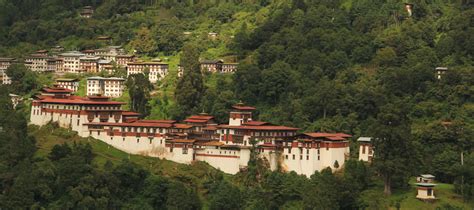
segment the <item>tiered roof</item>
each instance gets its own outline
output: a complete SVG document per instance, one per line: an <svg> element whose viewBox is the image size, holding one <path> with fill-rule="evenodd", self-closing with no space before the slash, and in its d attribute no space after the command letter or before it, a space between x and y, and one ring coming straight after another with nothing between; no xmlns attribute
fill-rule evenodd
<svg viewBox="0 0 474 210"><path fill-rule="evenodd" d="M347 140L347 138L352 137L351 135L342 133L327 133L317 132L313 132L311 133L304 133L304 135L309 136L307 137L322 139L333 141L340 141Z"/></svg>

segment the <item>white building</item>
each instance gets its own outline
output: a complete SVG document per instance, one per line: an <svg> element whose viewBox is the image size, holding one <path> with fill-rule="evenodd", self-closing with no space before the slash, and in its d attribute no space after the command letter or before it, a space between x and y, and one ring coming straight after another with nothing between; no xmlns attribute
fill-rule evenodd
<svg viewBox="0 0 474 210"><path fill-rule="evenodd" d="M132 62L127 64L127 76L129 76L133 74L146 73L144 72L148 70L149 80L151 83L155 83L160 80L164 78L168 73L168 64L160 62Z"/></svg>
<svg viewBox="0 0 474 210"><path fill-rule="evenodd" d="M217 168L227 173L234 174L247 167L253 146L256 155L266 162L270 169L275 170L281 168L286 171L294 171L299 174L310 176L316 171L329 167L335 170L343 166L349 152L348 139L350 135L339 133L308 133L296 135L298 128L288 127L252 120L251 111L256 109L239 103L234 106L228 124L218 125L213 121L214 117L204 113L192 116L180 123L173 120L139 120L138 114L120 110L121 103L109 101L107 97L93 97L83 98L70 95L67 91L44 89L43 96L32 102L31 117L31 123L39 125L43 125L50 121L57 121L62 127L69 127L83 137L91 136L127 153L136 154L168 159L179 163L190 164L194 161L204 161Z"/></svg>
<svg viewBox="0 0 474 210"><path fill-rule="evenodd" d="M25 59L25 65L29 70L37 72L45 72L49 70L48 67L48 60L50 60L52 58L44 54L31 54L30 56Z"/></svg>
<svg viewBox="0 0 474 210"><path fill-rule="evenodd" d="M1 82L0 84L11 84L11 78L9 77L8 76L6 72L8 68L12 63L16 61L14 58L7 58L3 57L5 58L0 58L0 78Z"/></svg>
<svg viewBox="0 0 474 210"><path fill-rule="evenodd" d="M373 149L372 142L371 144L372 138L370 137L360 137L356 140L359 142L359 160L368 162L372 162L373 156Z"/></svg>
<svg viewBox="0 0 474 210"><path fill-rule="evenodd" d="M108 97L115 98L119 97L123 95L125 79L113 77L112 78L94 77L91 77L87 78L87 96L102 95Z"/></svg>
<svg viewBox="0 0 474 210"><path fill-rule="evenodd" d="M448 68L446 67L436 67L435 69L436 75L436 77L439 81L443 76L444 75L445 75L448 70Z"/></svg>
<svg viewBox="0 0 474 210"><path fill-rule="evenodd" d="M59 57L60 58L63 60L63 69L65 72L72 73L83 73L83 72L80 67L80 58L84 56L85 56L85 54L80 52L74 51L70 51L72 52L68 52L60 54Z"/></svg>
<svg viewBox="0 0 474 210"><path fill-rule="evenodd" d="M79 80L77 79L62 78L58 78L57 80L56 78L56 86L62 88L68 89L74 91L72 92L77 92L77 91L79 87Z"/></svg>

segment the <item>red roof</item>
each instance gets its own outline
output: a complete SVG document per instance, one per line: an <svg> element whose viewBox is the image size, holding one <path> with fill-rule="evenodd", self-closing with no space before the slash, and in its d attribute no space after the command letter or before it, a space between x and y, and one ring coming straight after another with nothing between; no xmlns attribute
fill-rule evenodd
<svg viewBox="0 0 474 210"><path fill-rule="evenodd" d="M126 123L112 123L108 122L102 123L100 122L86 123L83 125L97 125L110 126L129 127L153 127L168 128L172 127L172 124L164 123L149 123L145 122L135 121L136 122Z"/></svg>
<svg viewBox="0 0 474 210"><path fill-rule="evenodd" d="M268 125L271 123L260 121L250 121L243 124L244 125L255 125L259 126L264 125Z"/></svg>
<svg viewBox="0 0 474 210"><path fill-rule="evenodd" d="M235 106L231 106L235 109L240 110L250 111L255 110L257 109L255 107L247 106L233 105Z"/></svg>
<svg viewBox="0 0 474 210"><path fill-rule="evenodd" d="M217 127L224 128L236 129L245 130L279 130L292 131L296 131L300 129L298 128L289 127L285 126L271 125L258 126L244 125L238 126L224 125L220 125Z"/></svg>
<svg viewBox="0 0 474 210"><path fill-rule="evenodd" d="M172 124L176 122L175 120L140 120L140 122L144 122L155 123L167 123Z"/></svg>
<svg viewBox="0 0 474 210"><path fill-rule="evenodd" d="M173 139L175 140L170 140L167 142L178 143L193 143L197 140L183 139Z"/></svg>
<svg viewBox="0 0 474 210"><path fill-rule="evenodd" d="M188 129L194 127L192 125L184 124L174 124L174 128L183 129Z"/></svg>
<svg viewBox="0 0 474 210"><path fill-rule="evenodd" d="M342 133L325 133L317 132L313 132L311 133L304 133L304 134L313 138L325 138L331 140L345 140L345 138L352 137L351 135Z"/></svg>
<svg viewBox="0 0 474 210"><path fill-rule="evenodd" d="M210 120L214 118L213 116L207 115L194 115L189 117L186 119L201 120Z"/></svg>
<svg viewBox="0 0 474 210"><path fill-rule="evenodd" d="M136 112L126 111L122 112L122 115L127 116L140 116L141 114Z"/></svg>
<svg viewBox="0 0 474 210"><path fill-rule="evenodd" d="M47 97L40 99L40 102L45 103L65 104L72 104L91 105L119 105L126 104L122 102L110 101L93 101L85 98L70 96L72 97L58 99L60 98L55 98Z"/></svg>
<svg viewBox="0 0 474 210"><path fill-rule="evenodd" d="M42 89L44 92L51 93L71 93L74 91L66 88L57 87L51 88L46 88L46 87Z"/></svg>
<svg viewBox="0 0 474 210"><path fill-rule="evenodd" d="M217 130L217 127L215 126L208 126L201 129L206 130L211 130L212 131Z"/></svg>
<svg viewBox="0 0 474 210"><path fill-rule="evenodd" d="M209 121L205 119L187 119L185 120L184 121L184 122L195 123L205 123Z"/></svg>
<svg viewBox="0 0 474 210"><path fill-rule="evenodd" d="M206 142L201 144L201 145L206 146L221 146L225 144L223 142L215 141L209 141L211 142Z"/></svg>

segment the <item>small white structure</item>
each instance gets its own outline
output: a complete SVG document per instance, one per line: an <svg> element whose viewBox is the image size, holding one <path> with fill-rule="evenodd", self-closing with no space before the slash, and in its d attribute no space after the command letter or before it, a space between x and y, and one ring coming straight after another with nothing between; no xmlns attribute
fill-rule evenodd
<svg viewBox="0 0 474 210"><path fill-rule="evenodd" d="M436 67L435 70L436 74L436 78L439 80L441 79L444 74L446 74L446 73L448 69L447 67Z"/></svg>
<svg viewBox="0 0 474 210"><path fill-rule="evenodd" d="M417 194L416 198L427 201L436 199L435 195L434 194L434 189L433 189L436 185L437 184L429 183L416 183L417 187Z"/></svg>
<svg viewBox="0 0 474 210"><path fill-rule="evenodd" d="M10 97L12 102L13 108L15 109L17 105L23 101L23 98L21 96L14 94L9 94Z"/></svg>
<svg viewBox="0 0 474 210"><path fill-rule="evenodd" d="M428 201L436 199L433 188L437 185L435 184L434 183L434 178L436 177L430 174L422 174L416 178L417 180L417 184L416 182L417 188L417 194L416 198L420 199L421 200Z"/></svg>
<svg viewBox="0 0 474 210"><path fill-rule="evenodd" d="M405 3L405 8L410 18L412 16L413 12L413 7L414 5L410 3Z"/></svg>
<svg viewBox="0 0 474 210"><path fill-rule="evenodd" d="M372 139L372 137L359 137L357 141L359 142L359 160L364 161L371 162L373 157L373 148L371 143Z"/></svg>

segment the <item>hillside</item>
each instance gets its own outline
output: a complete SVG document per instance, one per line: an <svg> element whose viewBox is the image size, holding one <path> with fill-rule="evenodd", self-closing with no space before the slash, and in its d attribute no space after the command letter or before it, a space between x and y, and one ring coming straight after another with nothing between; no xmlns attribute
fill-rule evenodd
<svg viewBox="0 0 474 210"><path fill-rule="evenodd" d="M29 127L29 132L36 137L38 150L35 155L38 157L46 157L51 151L54 145L67 143L72 145L72 142L90 144L95 156L93 162L97 167L103 167L108 160L115 165L126 159L139 165L154 174L172 178L198 187L201 198L206 201L207 188L204 185L212 179L213 174L218 174L217 170L202 162L197 162L191 165L180 164L165 160L161 160L157 158L146 157L135 155L129 155L106 144L98 140L90 138L81 138L77 136L72 132L61 128L56 128L51 125L40 128L33 126ZM416 187L413 179L408 189L396 191L387 201L393 210L399 202L401 209L431 209L446 208L447 204L468 209L474 205L462 202L462 197L454 193L454 188L452 184L438 183L436 190L436 194L439 199L439 201L433 203L423 202L415 198ZM366 192L379 193L383 185L376 185ZM230 175L225 175L226 178L237 185L240 185L237 178ZM287 206L282 209L291 209L295 207Z"/></svg>
<svg viewBox="0 0 474 210"><path fill-rule="evenodd" d="M409 1L343 0L174 1L130 0L0 0L0 57L24 58L39 49L51 49L58 45L68 50L96 49L110 45L121 45L125 51L147 61L158 58L170 64L168 76L154 84L130 83L125 95L115 100L128 102L124 109L135 111L139 109L131 106L133 100L142 101L140 108L146 119L170 119L181 120L193 114L204 112L214 116L217 123L227 123L230 107L240 101L257 108L254 119L299 128L301 132L336 132L351 134L351 158L341 171L322 170L309 177L269 170L258 157L250 161L248 171L232 176L225 175L201 162L188 166L157 159L126 154L93 139L83 139L66 130L51 125L45 128L26 127L31 102L27 100L13 110L7 93L15 93L29 98L45 85L53 84L55 75L27 71L23 64L12 69L13 84L0 86L0 208L86 208L213 209L377 209L396 208L399 203L402 209L472 209L474 198L474 41L474 5L472 1L413 0ZM432 204L422 202L414 198L413 176L429 173L436 177L439 200ZM199 59L222 59L228 62L239 62L238 69L234 74L201 73ZM357 161L359 143L355 140L360 136L373 137L374 159L370 165ZM70 74L65 76L81 79L78 95L85 95L85 77L93 75ZM184 77L177 78L177 64L186 65ZM85 17L80 13L92 7L91 17ZM125 70L116 68L114 72L125 77ZM111 37L111 41L98 40L105 36ZM446 67L447 71L439 72L436 67ZM89 143L77 145L73 141Z"/></svg>

